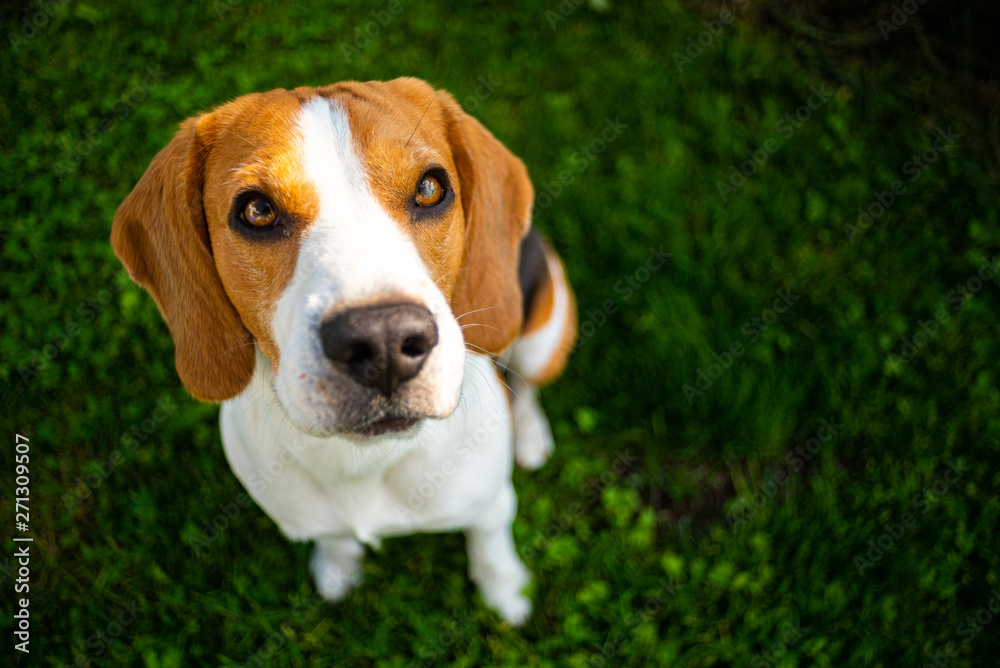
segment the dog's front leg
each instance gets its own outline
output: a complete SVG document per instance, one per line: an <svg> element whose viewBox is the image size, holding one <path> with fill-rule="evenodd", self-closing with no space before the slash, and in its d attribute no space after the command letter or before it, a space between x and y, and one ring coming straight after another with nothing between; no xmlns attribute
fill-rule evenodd
<svg viewBox="0 0 1000 668"><path fill-rule="evenodd" d="M362 581L362 558L364 554L364 546L354 538L328 537L316 538L316 545L310 565L317 589L324 599L331 602L339 601Z"/></svg>
<svg viewBox="0 0 1000 668"><path fill-rule="evenodd" d="M514 427L516 460L519 466L526 470L536 470L548 460L554 448L554 441L549 423L538 401L537 388L518 376L511 376L509 383L512 393L512 408Z"/></svg>
<svg viewBox="0 0 1000 668"><path fill-rule="evenodd" d="M512 484L508 479L494 501L489 507L466 532L470 577L477 585L488 605L494 609L509 623L516 626L525 623L531 612L531 601L521 592L530 580L530 574L518 557L513 540L511 527L516 511L516 498Z"/></svg>

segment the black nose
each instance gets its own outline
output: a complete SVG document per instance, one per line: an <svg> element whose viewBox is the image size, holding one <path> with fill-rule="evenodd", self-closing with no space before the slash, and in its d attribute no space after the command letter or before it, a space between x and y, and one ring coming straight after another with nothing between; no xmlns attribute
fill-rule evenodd
<svg viewBox="0 0 1000 668"><path fill-rule="evenodd" d="M429 311L414 303L352 309L322 324L319 332L325 355L336 364L345 366L350 375L362 384L376 388L386 397L390 397L399 385L417 375L430 352L438 341L437 328Z"/></svg>

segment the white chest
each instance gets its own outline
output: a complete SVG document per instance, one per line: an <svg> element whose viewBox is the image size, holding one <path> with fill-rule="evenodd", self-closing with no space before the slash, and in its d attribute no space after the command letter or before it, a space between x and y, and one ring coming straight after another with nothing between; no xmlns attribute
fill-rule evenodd
<svg viewBox="0 0 1000 668"><path fill-rule="evenodd" d="M384 437L363 445L341 437L318 438L300 431L288 420L270 386L269 367L258 359L258 369L248 391L223 405L220 418L224 448L231 467L249 493L289 538L302 540L322 536L351 536L376 545L380 537L464 527L490 503L510 478L513 459L513 441L508 395L487 358L467 353L460 405L444 420L425 420L409 438Z"/></svg>

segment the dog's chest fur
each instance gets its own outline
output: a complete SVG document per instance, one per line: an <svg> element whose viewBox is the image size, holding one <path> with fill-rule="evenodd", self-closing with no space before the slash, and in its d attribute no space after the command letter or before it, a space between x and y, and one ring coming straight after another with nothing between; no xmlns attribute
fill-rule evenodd
<svg viewBox="0 0 1000 668"><path fill-rule="evenodd" d="M315 438L293 427L278 406L270 385L270 366L262 355L258 355L258 370L248 390L223 405L220 417L223 443L230 466L253 498L290 539L303 540L319 536L353 537L376 546L380 538L422 531L441 531L467 526L496 496L499 488L510 476L513 458L510 407L506 391L488 358L469 353L466 360L461 402L455 412L444 420L424 420L414 434L402 438L381 440L377 445L364 446L342 437Z"/></svg>

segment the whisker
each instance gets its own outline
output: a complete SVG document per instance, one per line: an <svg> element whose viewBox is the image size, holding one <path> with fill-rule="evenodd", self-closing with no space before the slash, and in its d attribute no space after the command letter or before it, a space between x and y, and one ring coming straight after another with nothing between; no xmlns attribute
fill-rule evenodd
<svg viewBox="0 0 1000 668"><path fill-rule="evenodd" d="M532 384L520 374L508 366L503 366L501 370L505 373L509 373L514 376L526 385L530 386ZM487 356L492 356L492 353L477 345L469 342L465 342L466 346L472 347ZM517 392L513 388L508 385L507 387L515 397L519 396Z"/></svg>
<svg viewBox="0 0 1000 668"><path fill-rule="evenodd" d="M489 328L493 329L497 331L502 331L497 328L492 326L481 323L471 323L464 325L460 325L460 329L464 329L468 327L476 326L480 326Z"/></svg>
<svg viewBox="0 0 1000 668"><path fill-rule="evenodd" d="M505 402L500 399L496 394L494 389L491 386L491 392L495 401L502 406ZM480 403L480 411L483 413L487 412L482 406L484 398L480 395L476 395ZM477 370L486 381L489 382L484 370L476 367ZM506 384L501 380L501 384L504 384L506 388ZM513 430L513 423L511 426ZM507 389L510 390L509 386Z"/></svg>
<svg viewBox="0 0 1000 668"><path fill-rule="evenodd" d="M471 314L499 307L503 304L497 304L490 306L481 308L468 311L460 315L456 316L455 320L459 320L464 317Z"/></svg>
<svg viewBox="0 0 1000 668"><path fill-rule="evenodd" d="M266 396L265 392L261 391L257 398L250 402L250 404L246 408L241 415L245 415L247 411L248 411L259 401Z"/></svg>
<svg viewBox="0 0 1000 668"><path fill-rule="evenodd" d="M421 123L424 116L431 105L435 100L437 96L440 91L435 91L434 95L431 100L425 108L420 117L417 124L408 139L404 147L408 146L409 141L410 141Z"/></svg>
<svg viewBox="0 0 1000 668"><path fill-rule="evenodd" d="M516 397L518 396L516 392L508 385L502 377L502 374L497 374L497 378L504 387L509 391ZM484 371L477 366L478 367L474 367L488 383L488 379L489 380ZM499 401L499 398L495 396L495 392L493 397Z"/></svg>
<svg viewBox="0 0 1000 668"><path fill-rule="evenodd" d="M477 345L472 343L466 342L466 346L470 346L478 350L483 354L487 356L492 356L492 353L491 353L485 349Z"/></svg>

